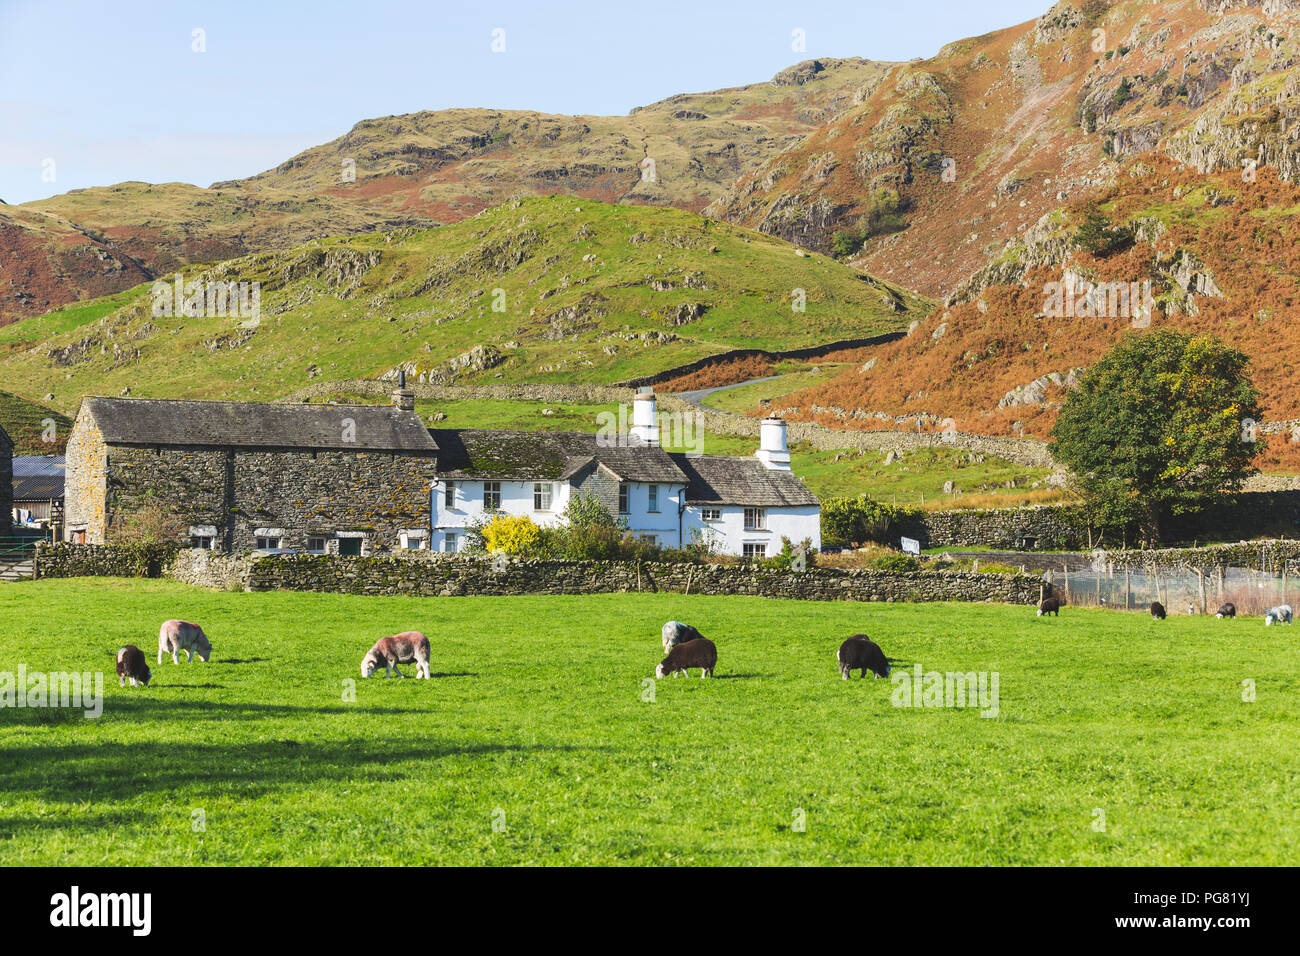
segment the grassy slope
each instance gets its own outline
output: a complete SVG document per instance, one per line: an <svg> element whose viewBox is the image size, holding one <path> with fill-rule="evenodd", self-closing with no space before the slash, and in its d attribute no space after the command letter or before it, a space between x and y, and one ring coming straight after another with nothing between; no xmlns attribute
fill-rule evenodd
<svg viewBox="0 0 1300 956"><path fill-rule="evenodd" d="M71 426L71 420L60 414L37 403L0 390L0 425L13 441L15 455L62 454ZM46 430L45 422L51 419L56 423L54 442L45 442L42 437Z"/></svg>
<svg viewBox="0 0 1300 956"><path fill-rule="evenodd" d="M70 329L65 315L18 322L0 338L0 375L17 390L56 393L56 406L71 412L84 394L116 394L128 385L136 396L271 398L299 388L317 372L327 378L375 377L405 361L427 371L479 344L493 344L505 353L505 364L468 380L608 382L643 374L735 347L798 347L895 329L928 310L928 302L899 292L909 311L892 312L887 289L826 257L797 255L793 247L745 229L674 209L609 205L559 196L508 203L454 226L314 242L293 250L231 260L205 272L189 270L186 279L262 282L262 320L249 341L242 343L239 318L151 318L149 286L138 287L128 304L105 316L94 302L77 308L85 323ZM78 343L83 351L71 364L57 365L49 350ZM706 307L703 318L677 325L671 317L682 305ZM791 289L806 289L807 312L791 311ZM497 288L504 290L504 311L493 311ZM652 281L671 287L655 292Z"/></svg>
<svg viewBox="0 0 1300 956"><path fill-rule="evenodd" d="M10 229L0 213L0 244L25 253L16 265L0 258L0 290L11 280L14 294L0 291L0 317L36 314L56 305L125 288L149 275L160 275L184 264L211 262L253 252L281 249L315 238L459 221L486 208L520 196L557 194L700 210L735 180L864 95L890 65L858 59L821 60L825 68L808 82L765 82L707 93L679 95L621 116L557 116L522 110L452 109L362 120L343 136L297 155L261 174L204 188L183 183L128 182L70 192L10 209L17 225ZM657 161L655 181L644 182L639 164L647 156ZM355 182L342 182L343 161L354 163Z"/></svg>
<svg viewBox="0 0 1300 956"><path fill-rule="evenodd" d="M1294 690L1300 671L1289 631L1262 628L1257 620L1172 619L1157 626L1144 616L1075 609L1060 620L1036 619L1030 609L979 605L855 605L659 595L438 600L208 592L159 581L86 580L0 586L0 670L107 670L118 645L134 641L150 655L158 621L178 614L202 622L214 641L213 663L158 667L151 689L109 687L101 719L53 710L0 710L0 864L563 864L1292 864L1300 861L1300 772ZM974 710L894 708L887 681L839 681L832 655L842 635L870 632L891 656L930 670L995 671L1000 675L1000 716L984 720ZM343 687L374 637L416 626L435 636L433 681L357 680L356 703L341 702ZM719 644L718 680L659 680L654 703L642 701L643 684L659 658L659 625L670 616L692 621ZM1241 701L1244 678L1257 681L1258 701ZM797 808L806 812L807 832L791 831ZM191 829L196 808L207 815L204 833ZM1092 829L1097 808L1105 811L1105 832Z"/></svg>

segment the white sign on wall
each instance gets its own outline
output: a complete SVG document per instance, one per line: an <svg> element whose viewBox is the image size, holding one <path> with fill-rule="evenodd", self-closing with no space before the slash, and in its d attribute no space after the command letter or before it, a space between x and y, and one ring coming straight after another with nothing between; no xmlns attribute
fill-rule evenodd
<svg viewBox="0 0 1300 956"><path fill-rule="evenodd" d="M901 537L901 548L904 553L917 555L921 555L920 543L918 540L905 537Z"/></svg>

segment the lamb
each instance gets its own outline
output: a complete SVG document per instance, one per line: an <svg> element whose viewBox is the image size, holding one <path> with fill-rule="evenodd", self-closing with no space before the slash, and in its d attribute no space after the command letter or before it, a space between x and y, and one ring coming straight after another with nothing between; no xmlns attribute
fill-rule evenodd
<svg viewBox="0 0 1300 956"><path fill-rule="evenodd" d="M666 655L673 646L695 640L702 639L703 635L694 627L677 621L668 621L663 626L661 632L663 650Z"/></svg>
<svg viewBox="0 0 1300 956"><path fill-rule="evenodd" d="M395 672L400 677L405 678L398 668L398 664L416 662L417 677L427 679L431 677L429 664L430 652L430 642L422 632L411 631L380 639L367 653L361 664L362 678L370 678L382 665L386 678Z"/></svg>
<svg viewBox="0 0 1300 956"><path fill-rule="evenodd" d="M1160 602L1156 601L1150 605L1150 612L1153 620L1162 620L1166 619L1167 613L1165 608Z"/></svg>
<svg viewBox="0 0 1300 956"><path fill-rule="evenodd" d="M864 634L856 634L844 641L836 655L842 679L848 680L852 670L860 670L862 679L866 674L869 669L876 678L889 676L891 670L889 662L880 647Z"/></svg>
<svg viewBox="0 0 1300 956"><path fill-rule="evenodd" d="M1290 605L1284 604L1275 607L1266 612L1265 619L1266 626L1270 626L1274 623L1284 623L1290 625L1293 621L1293 613Z"/></svg>
<svg viewBox="0 0 1300 956"><path fill-rule="evenodd" d="M119 686L124 686L128 678L132 687L139 685L148 686L151 679L151 673L143 653L137 646L129 644L120 648L116 655L116 672L119 677Z"/></svg>
<svg viewBox="0 0 1300 956"><path fill-rule="evenodd" d="M703 637L678 644L671 648L664 660L657 666L655 674L656 678L662 678L671 672L675 678L679 673L689 677L689 668L701 667L701 678L713 675L717 659L717 649L713 642Z"/></svg>
<svg viewBox="0 0 1300 956"><path fill-rule="evenodd" d="M1044 599L1038 607L1037 616L1043 616L1047 614L1054 614L1059 617L1059 612L1061 605L1059 598L1052 596Z"/></svg>
<svg viewBox="0 0 1300 956"><path fill-rule="evenodd" d="M1230 602L1226 602L1217 609L1216 618L1220 619L1229 618L1235 618L1237 610L1234 603Z"/></svg>
<svg viewBox="0 0 1300 956"><path fill-rule="evenodd" d="M164 653L171 653L174 665L179 663L178 655L182 651L187 652L187 663L192 662L196 653L201 662L208 662L212 648L209 640L199 625L189 622L174 619L164 622L160 629L158 656L158 664L162 665Z"/></svg>

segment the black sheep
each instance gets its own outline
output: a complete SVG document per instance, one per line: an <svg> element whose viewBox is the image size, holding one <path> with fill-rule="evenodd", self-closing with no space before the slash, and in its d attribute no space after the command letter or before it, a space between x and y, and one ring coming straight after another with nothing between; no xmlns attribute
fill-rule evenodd
<svg viewBox="0 0 1300 956"><path fill-rule="evenodd" d="M1151 604L1150 611L1153 620L1164 620L1167 616L1165 607L1160 602L1156 601Z"/></svg>
<svg viewBox="0 0 1300 956"><path fill-rule="evenodd" d="M865 635L857 634L844 641L836 655L842 678L848 680L851 671L860 670L862 679L866 674L869 669L876 677L888 677L890 673L890 665L881 648Z"/></svg>
<svg viewBox="0 0 1300 956"><path fill-rule="evenodd" d="M1044 599L1040 604L1038 608L1037 616L1043 616L1047 614L1054 614L1059 617L1059 612L1061 605L1059 598L1052 596Z"/></svg>
<svg viewBox="0 0 1300 956"><path fill-rule="evenodd" d="M1222 619L1225 618L1235 618L1237 611L1234 603L1230 602L1226 602L1217 609L1216 618Z"/></svg>

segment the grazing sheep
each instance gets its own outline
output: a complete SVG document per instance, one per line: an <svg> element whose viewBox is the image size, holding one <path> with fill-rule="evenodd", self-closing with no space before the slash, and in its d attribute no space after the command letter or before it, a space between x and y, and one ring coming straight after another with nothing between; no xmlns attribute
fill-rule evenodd
<svg viewBox="0 0 1300 956"><path fill-rule="evenodd" d="M417 677L430 679L430 643L427 637L419 632L411 631L380 639L366 654L361 665L362 678L369 678L382 666L385 670L385 678L395 672L400 677L405 677L398 668L398 664L416 662Z"/></svg>
<svg viewBox="0 0 1300 956"><path fill-rule="evenodd" d="M1230 602L1226 602L1217 609L1216 618L1220 619L1227 618L1235 618L1237 611L1234 603Z"/></svg>
<svg viewBox="0 0 1300 956"><path fill-rule="evenodd" d="M1038 607L1037 616L1043 616L1049 614L1054 614L1059 617L1059 612L1061 605L1059 598L1052 596L1044 599Z"/></svg>
<svg viewBox="0 0 1300 956"><path fill-rule="evenodd" d="M663 626L661 632L663 650L666 655L673 646L695 640L702 639L703 635L694 627L677 621L668 621Z"/></svg>
<svg viewBox="0 0 1300 956"><path fill-rule="evenodd" d="M1292 606L1283 604L1273 608L1266 612L1265 619L1266 626L1270 626L1274 623L1279 623L1292 624L1293 618Z"/></svg>
<svg viewBox="0 0 1300 956"><path fill-rule="evenodd" d="M196 653L201 662L208 662L212 648L209 640L199 625L189 622L173 619L162 623L159 636L158 664L162 664L165 653L171 653L174 665L179 663L178 655L182 651L187 652L187 662L192 662Z"/></svg>
<svg viewBox="0 0 1300 956"><path fill-rule="evenodd" d="M1197 612L1195 605L1189 603L1187 612L1189 616L1196 616Z"/></svg>
<svg viewBox="0 0 1300 956"><path fill-rule="evenodd" d="M151 679L151 672L146 662L144 654L137 646L129 644L120 648L116 655L116 672L119 677L119 686L124 686L128 678L132 687L139 685L148 686Z"/></svg>
<svg viewBox="0 0 1300 956"><path fill-rule="evenodd" d="M688 669L696 667L702 668L701 678L712 675L716 666L717 650L715 644L704 637L698 639L675 645L656 669L655 676L661 679L671 672L675 678L680 673L689 677Z"/></svg>
<svg viewBox="0 0 1300 956"><path fill-rule="evenodd" d="M1163 620L1166 618L1167 614L1165 607L1160 602L1156 601L1150 605L1150 612L1153 620Z"/></svg>
<svg viewBox="0 0 1300 956"><path fill-rule="evenodd" d="M862 679L866 674L869 669L876 677L889 677L891 668L888 660L880 647L864 634L856 634L844 641L836 655L842 679L847 680L852 670L860 670Z"/></svg>

